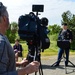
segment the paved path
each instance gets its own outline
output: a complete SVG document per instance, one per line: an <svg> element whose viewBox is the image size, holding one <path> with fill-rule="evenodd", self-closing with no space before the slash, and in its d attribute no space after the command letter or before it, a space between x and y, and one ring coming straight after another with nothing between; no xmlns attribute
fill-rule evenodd
<svg viewBox="0 0 75 75"><path fill-rule="evenodd" d="M66 68L64 67L64 61L63 61L63 58L61 62L59 67L51 67L52 64L55 62L56 62L57 59L57 56L46 56L46 57L42 57L42 61L41 62L42 62L42 68L43 68L43 72L44 74L43 75L75 75L75 67L72 66L72 64L69 63L69 67L66 67ZM69 59L73 64L75 64L75 55L71 55ZM31 75L35 75L35 74L31 74ZM40 75L38 74L39 72L38 72L37 75ZM67 71L67 74L65 72ZM65 69L66 69L66 70Z"/></svg>
<svg viewBox="0 0 75 75"><path fill-rule="evenodd" d="M67 68L64 67L64 62L62 58L62 60L59 67L51 67L51 66L55 61L56 63L57 57L58 56L49 56L43 57L44 56L41 57L42 61L41 59L43 71L43 75L75 75L75 67L73 67L73 65L69 63L69 67L65 67ZM69 61L70 60L74 65L75 63L75 55L70 55ZM28 75L35 75L35 73L31 74ZM40 75L38 71L37 74L38 75ZM66 71L67 73L68 74L65 73Z"/></svg>

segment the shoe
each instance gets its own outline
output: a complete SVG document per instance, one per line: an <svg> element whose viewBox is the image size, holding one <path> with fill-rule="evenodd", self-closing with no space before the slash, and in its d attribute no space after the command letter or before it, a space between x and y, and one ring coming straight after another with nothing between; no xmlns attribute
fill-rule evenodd
<svg viewBox="0 0 75 75"><path fill-rule="evenodd" d="M66 67L68 67L68 64L65 64Z"/></svg>
<svg viewBox="0 0 75 75"><path fill-rule="evenodd" d="M65 60L65 65L67 68L68 64Z"/></svg>
<svg viewBox="0 0 75 75"><path fill-rule="evenodd" d="M58 67L59 65L60 64L55 64L54 67Z"/></svg>

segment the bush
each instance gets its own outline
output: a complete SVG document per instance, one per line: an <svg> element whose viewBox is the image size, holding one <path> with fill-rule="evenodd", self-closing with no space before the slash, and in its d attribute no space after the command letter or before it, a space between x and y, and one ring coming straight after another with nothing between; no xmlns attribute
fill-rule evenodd
<svg viewBox="0 0 75 75"><path fill-rule="evenodd" d="M50 35L50 40L53 41L57 41L58 37L58 34L52 34L54 35Z"/></svg>
<svg viewBox="0 0 75 75"><path fill-rule="evenodd" d="M16 33L14 33L10 30L12 29L8 29L6 33L7 38L9 39L10 43L14 43L16 37Z"/></svg>
<svg viewBox="0 0 75 75"><path fill-rule="evenodd" d="M73 40L73 42L71 44L71 49L74 50L75 50L75 40Z"/></svg>

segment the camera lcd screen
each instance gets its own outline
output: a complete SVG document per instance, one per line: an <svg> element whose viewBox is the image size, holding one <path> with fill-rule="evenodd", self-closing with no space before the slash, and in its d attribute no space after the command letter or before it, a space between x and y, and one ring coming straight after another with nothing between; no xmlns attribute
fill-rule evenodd
<svg viewBox="0 0 75 75"><path fill-rule="evenodd" d="M35 12L43 12L44 10L44 5L32 5L32 11Z"/></svg>

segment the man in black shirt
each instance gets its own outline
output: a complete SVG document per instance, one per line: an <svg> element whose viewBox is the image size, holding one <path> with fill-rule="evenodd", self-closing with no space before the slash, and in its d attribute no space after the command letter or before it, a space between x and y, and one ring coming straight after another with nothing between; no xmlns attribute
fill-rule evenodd
<svg viewBox="0 0 75 75"><path fill-rule="evenodd" d="M72 32L68 29L67 23L64 23L62 24L62 30L60 32L58 37L58 40L63 40L63 41L65 40L66 41L68 40L70 44L72 41L73 40L73 35L72 35ZM63 45L59 48L59 52L58 52L58 59L57 59L57 62L55 66L59 66L59 64L61 60L60 59L62 58L62 55L65 52L66 56L65 66L68 66L68 59L69 59L69 50L70 50L70 45L66 48L63 47L64 46L64 42ZM62 47L63 47L63 48Z"/></svg>

